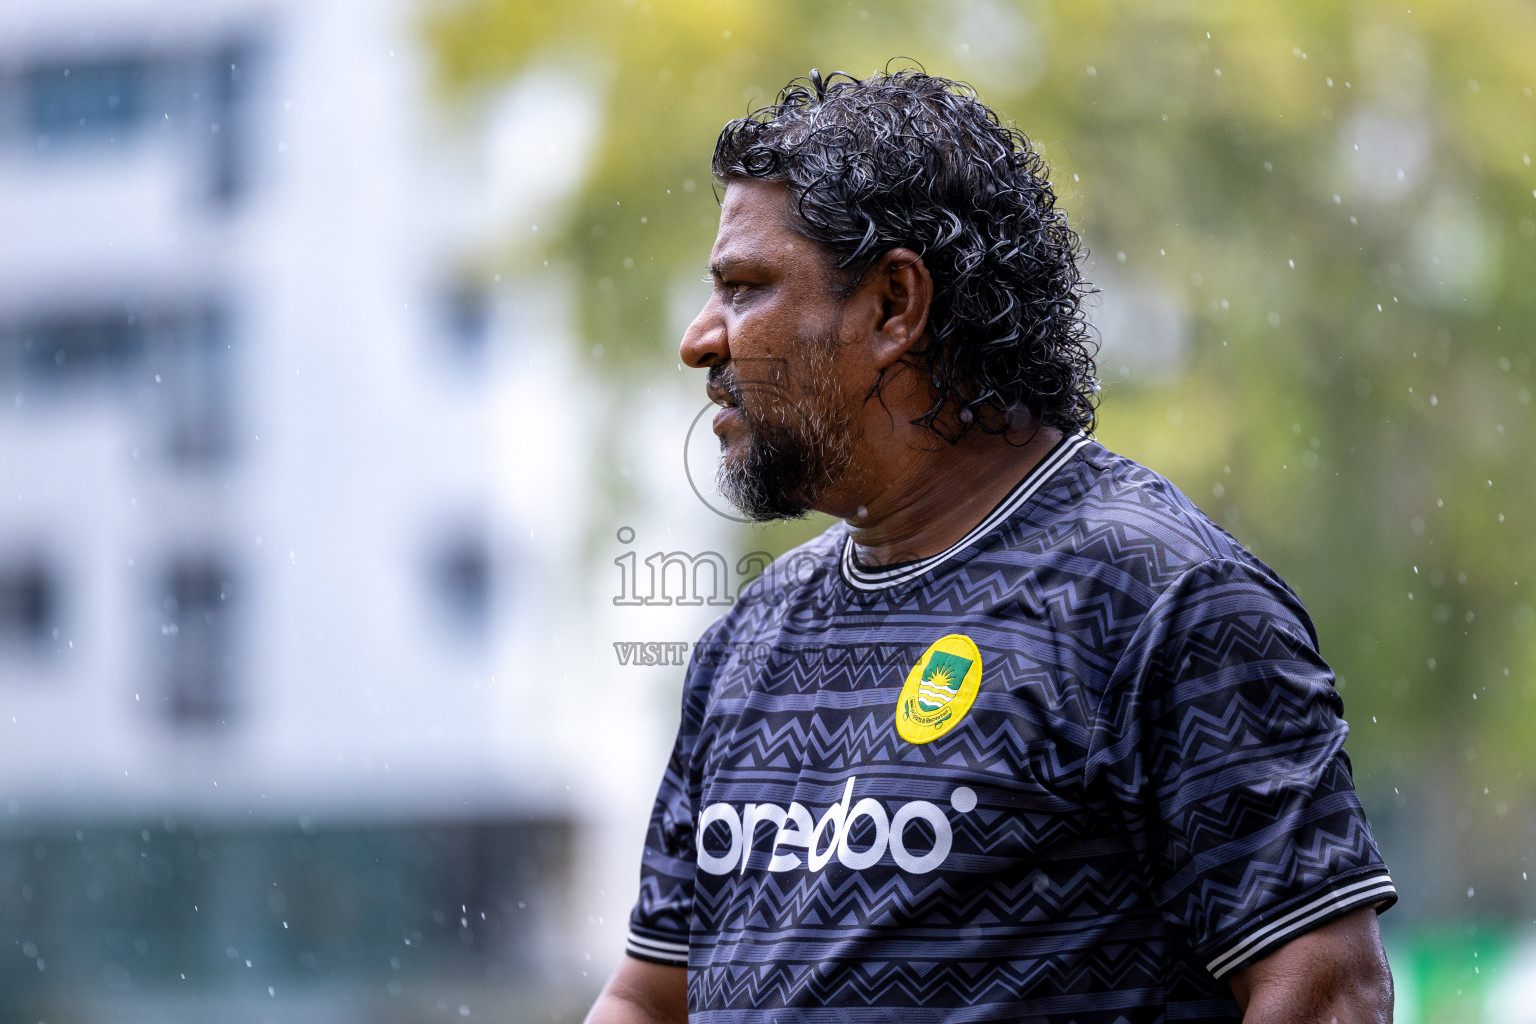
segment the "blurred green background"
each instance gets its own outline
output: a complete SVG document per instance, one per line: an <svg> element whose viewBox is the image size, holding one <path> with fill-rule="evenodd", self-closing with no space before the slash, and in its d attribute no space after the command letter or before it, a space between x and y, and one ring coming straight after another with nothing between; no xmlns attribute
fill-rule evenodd
<svg viewBox="0 0 1536 1024"><path fill-rule="evenodd" d="M1524 2L958 2L693 2L472 0L431 5L422 19L443 103L451 107L542 64L581 69L603 97L597 149L559 227L506 238L500 262L531 274L547 264L578 275L584 370L619 391L675 368L679 303L702 271L718 216L707 164L717 130L813 67L865 75L896 60L970 83L1046 155L1060 197L1091 253L1088 275L1101 289L1101 440L1165 474L1292 584L1311 611L1346 703L1357 782L1403 900L1384 920L1400 985L1400 1021L1512 1020L1488 1004L1491 977L1515 984L1536 902L1531 882L1536 714L1531 369L1536 259L1536 8ZM826 524L742 529L741 548L786 548ZM616 506L635 499L613 475ZM617 415L605 424L610 442L625 426Z"/></svg>

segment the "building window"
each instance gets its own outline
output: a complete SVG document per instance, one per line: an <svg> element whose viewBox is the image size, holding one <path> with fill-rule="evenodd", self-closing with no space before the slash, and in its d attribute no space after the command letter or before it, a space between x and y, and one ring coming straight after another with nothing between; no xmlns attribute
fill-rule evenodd
<svg viewBox="0 0 1536 1024"><path fill-rule="evenodd" d="M231 451L233 441L230 416L231 386L231 351L227 318L220 310L210 309L187 315L155 338L157 346L150 351L150 368L164 367L156 375L166 400L160 416L168 452L176 461L186 464L217 462Z"/></svg>
<svg viewBox="0 0 1536 1024"><path fill-rule="evenodd" d="M40 562L25 563L0 566L0 646L7 648L39 648L49 639L56 622L58 597L56 580Z"/></svg>
<svg viewBox="0 0 1536 1024"><path fill-rule="evenodd" d="M261 52L256 40L242 33L201 51L139 51L0 66L0 146L19 146L38 154L71 155L141 143L172 144L180 157L195 162L188 169L203 180L202 194L214 207L229 208L246 194L256 153L251 143L250 83Z"/></svg>
<svg viewBox="0 0 1536 1024"><path fill-rule="evenodd" d="M65 388L88 379L120 377L131 371L142 358L146 345L146 326L132 316L121 313L96 313L87 312L41 318L23 330L20 339L20 367L31 380L51 388Z"/></svg>
<svg viewBox="0 0 1536 1024"><path fill-rule="evenodd" d="M6 330L0 327L0 382L38 402L116 401L160 437L164 450L177 462L190 465L215 462L231 452L233 437L230 417L232 382L228 318L217 307L124 310L76 309L35 315Z"/></svg>
<svg viewBox="0 0 1536 1024"><path fill-rule="evenodd" d="M48 144L100 137L118 138L141 124L145 111L145 66L142 60L125 59L108 61L78 63L72 66L45 66L33 68L25 76L27 116L33 133Z"/></svg>
<svg viewBox="0 0 1536 1024"><path fill-rule="evenodd" d="M233 622L231 614L231 584L223 566L214 561L190 560L173 564L166 577L161 633L164 644L163 668L167 703L173 720L189 726L227 725L234 708L233 677L234 673Z"/></svg>
<svg viewBox="0 0 1536 1024"><path fill-rule="evenodd" d="M490 337L492 317L491 295L484 286L471 280L460 280L443 290L439 302L441 329L450 351L473 365L477 365L485 350Z"/></svg>
<svg viewBox="0 0 1536 1024"><path fill-rule="evenodd" d="M483 535L472 530L448 536L437 549L432 565L434 588L449 619L455 626L474 635L483 635L489 624L492 583L491 558Z"/></svg>
<svg viewBox="0 0 1536 1024"><path fill-rule="evenodd" d="M7 1021L35 1021L44 1015L23 1016L23 1008L58 1005L68 992L78 1020L119 1018L120 993L102 982L130 966L135 999L152 999L183 972L195 983L203 1020L243 1019L205 1008L246 1006L253 986L245 958L256 950L260 997L274 983L279 999L314 1000L314 989L417 993L461 990L469 979L487 1001L529 998L530 988L551 1006L564 994L560 937L573 917L575 820L524 813L502 817L402 819L397 813L378 823L334 823L313 827L271 817L242 823L225 820L85 821L39 815L0 831L0 920L5 921L6 955L0 958L0 996ZM341 1019L462 1021L453 1013L430 1016L358 1015Z"/></svg>
<svg viewBox="0 0 1536 1024"><path fill-rule="evenodd" d="M248 85L254 49L249 44L230 45L215 54L206 73L208 104L201 118L193 117L194 122L207 121L208 155L208 196L216 205L231 206L242 197L248 187L252 160L249 143Z"/></svg>

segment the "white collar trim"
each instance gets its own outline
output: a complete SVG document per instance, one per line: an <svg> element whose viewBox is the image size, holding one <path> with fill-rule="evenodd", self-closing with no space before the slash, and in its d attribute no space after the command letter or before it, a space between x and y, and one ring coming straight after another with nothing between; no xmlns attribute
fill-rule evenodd
<svg viewBox="0 0 1536 1024"><path fill-rule="evenodd" d="M1011 516L1069 461L1076 452L1091 440L1086 434L1078 433L1067 436L1018 483L994 510L954 545L939 554L888 569L858 567L854 556L855 546L851 536L846 539L841 559L841 569L845 581L854 588L865 591L880 590L915 579L974 543Z"/></svg>

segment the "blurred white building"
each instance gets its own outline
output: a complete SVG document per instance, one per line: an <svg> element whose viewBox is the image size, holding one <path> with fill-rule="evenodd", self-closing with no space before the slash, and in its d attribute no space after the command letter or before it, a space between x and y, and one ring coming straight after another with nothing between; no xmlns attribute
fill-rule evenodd
<svg viewBox="0 0 1536 1024"><path fill-rule="evenodd" d="M457 114L433 98L410 4L368 0L7 0L0 13L0 705L0 900L32 971L59 984L78 974L107 997L172 985L190 962L209 985L245 956L219 930L270 931L271 977L329 973L349 941L408 950L415 927L385 900L370 912L366 866L414 842L471 880L397 897L463 942L466 933L562 970L594 947L602 969L616 957L669 703L614 675L606 634L582 608L608 608L610 581L577 574L590 529L583 392L568 324L573 304L555 272L502 281L505 247L576 186L596 114L592 96L546 75ZM240 880L278 889L245 922L197 924L197 899ZM105 935L94 954L45 950L84 931ZM472 925L464 884L501 923ZM142 884L161 894L136 908L117 906ZM290 860L327 857L327 872L290 870Z"/></svg>

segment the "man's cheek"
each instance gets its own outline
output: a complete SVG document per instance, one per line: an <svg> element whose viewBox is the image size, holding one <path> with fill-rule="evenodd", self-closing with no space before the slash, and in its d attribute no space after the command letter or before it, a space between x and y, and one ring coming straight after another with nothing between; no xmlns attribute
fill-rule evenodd
<svg viewBox="0 0 1536 1024"><path fill-rule="evenodd" d="M742 416L749 430L759 430L784 423L791 414L796 401L781 388L770 388L764 387L742 394L739 398Z"/></svg>

